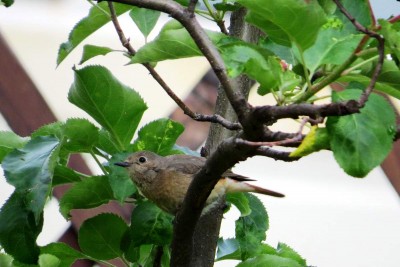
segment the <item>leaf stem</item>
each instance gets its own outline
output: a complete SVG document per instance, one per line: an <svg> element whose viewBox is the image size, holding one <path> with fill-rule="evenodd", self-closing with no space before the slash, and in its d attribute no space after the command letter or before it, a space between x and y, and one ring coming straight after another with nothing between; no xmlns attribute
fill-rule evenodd
<svg viewBox="0 0 400 267"><path fill-rule="evenodd" d="M354 70L366 64L379 58L379 55L375 55L377 56L374 56L351 67L342 72L341 76L344 76L348 74Z"/></svg>
<svg viewBox="0 0 400 267"><path fill-rule="evenodd" d="M100 162L94 153L92 149L90 152L90 154L93 158L104 174L107 175L108 173L107 171L104 167Z"/></svg>

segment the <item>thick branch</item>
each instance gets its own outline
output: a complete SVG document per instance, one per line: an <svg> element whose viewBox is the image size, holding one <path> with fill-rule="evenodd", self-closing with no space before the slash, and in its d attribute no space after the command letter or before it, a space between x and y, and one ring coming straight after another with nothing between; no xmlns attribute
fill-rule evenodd
<svg viewBox="0 0 400 267"><path fill-rule="evenodd" d="M360 109L359 103L355 100L349 100L349 101L333 103L323 105L303 104L295 104L287 106L267 106L255 107L253 111L254 118L256 121L263 122L267 124L274 124L277 120L285 118L291 118L296 119L302 116L307 116L313 118L332 116L342 116L351 114L358 113Z"/></svg>
<svg viewBox="0 0 400 267"><path fill-rule="evenodd" d="M202 211L205 202L211 192L223 173L228 169L232 167L238 162L244 160L253 154L256 148L251 147L236 142L235 138L229 138L222 143L215 152L210 155L206 162L205 167L200 170L195 176L189 188L182 206L175 219L174 236L171 250L177 252L172 254L171 265L175 267L191 266L192 245L192 239L187 237L192 235Z"/></svg>

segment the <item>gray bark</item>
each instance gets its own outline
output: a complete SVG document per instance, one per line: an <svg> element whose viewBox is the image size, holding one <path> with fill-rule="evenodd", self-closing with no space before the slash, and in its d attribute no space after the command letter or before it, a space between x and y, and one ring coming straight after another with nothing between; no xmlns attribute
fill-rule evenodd
<svg viewBox="0 0 400 267"><path fill-rule="evenodd" d="M215 249L219 236L220 226L223 214L223 209L225 205L225 199L221 199L220 203L212 210L200 218L197 224L194 236L194 251L191 266L196 267L213 267L216 249ZM239 38L248 42L257 42L261 32L257 29L244 22L244 18L246 13L246 9L240 9L232 14L229 29L231 35ZM205 148L208 153L213 153L220 143L224 140L236 134L236 132L228 130L218 124L212 124L210 129ZM214 112L233 122L237 121L237 117L222 88L218 88L218 95ZM247 99L250 89L255 82L245 76L240 76L233 81L236 85L236 91L242 93Z"/></svg>

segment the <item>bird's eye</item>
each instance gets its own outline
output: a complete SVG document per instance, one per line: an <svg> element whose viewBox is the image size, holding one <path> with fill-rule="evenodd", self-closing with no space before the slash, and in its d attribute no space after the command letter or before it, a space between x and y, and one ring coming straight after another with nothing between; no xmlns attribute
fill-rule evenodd
<svg viewBox="0 0 400 267"><path fill-rule="evenodd" d="M143 156L139 157L139 159L138 159L140 163L144 163L148 160L144 157Z"/></svg>

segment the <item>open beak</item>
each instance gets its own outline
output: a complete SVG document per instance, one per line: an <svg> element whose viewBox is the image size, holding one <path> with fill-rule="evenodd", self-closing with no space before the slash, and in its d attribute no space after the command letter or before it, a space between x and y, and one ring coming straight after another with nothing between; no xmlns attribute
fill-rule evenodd
<svg viewBox="0 0 400 267"><path fill-rule="evenodd" d="M129 167L131 164L128 162L117 162L113 164L121 167Z"/></svg>

